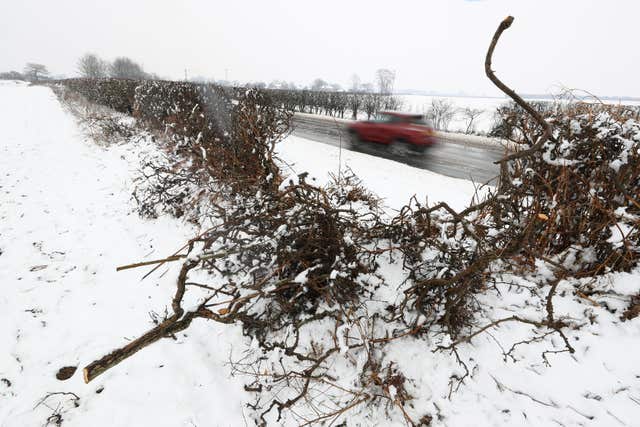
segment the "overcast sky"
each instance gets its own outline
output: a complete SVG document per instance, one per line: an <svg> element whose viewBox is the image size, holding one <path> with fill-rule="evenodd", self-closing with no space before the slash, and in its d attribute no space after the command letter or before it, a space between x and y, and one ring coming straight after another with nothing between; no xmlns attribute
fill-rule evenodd
<svg viewBox="0 0 640 427"><path fill-rule="evenodd" d="M75 75L77 57L89 50L109 60L117 56L128 56L143 64L144 70L175 79L183 78L185 67L190 75L222 79L227 68L229 79L245 82L281 79L307 85L316 77L347 86L351 74L357 73L364 82L373 80L376 68L390 68L397 72L396 87L476 94L499 94L484 75L483 67L486 48L499 22L509 13L516 18L514 25L503 36L494 59L494 70L510 85L523 93L546 93L556 91L559 85L588 90L599 95L640 96L640 67L639 38L640 1L636 0L366 0L237 0L217 1L111 0L103 1L81 0L3 0L0 9L0 71L21 70L27 61L43 63L55 74Z"/></svg>

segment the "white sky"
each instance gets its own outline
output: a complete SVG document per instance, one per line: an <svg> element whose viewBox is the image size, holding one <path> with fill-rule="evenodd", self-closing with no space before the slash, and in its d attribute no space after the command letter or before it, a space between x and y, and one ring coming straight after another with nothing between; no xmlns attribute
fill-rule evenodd
<svg viewBox="0 0 640 427"><path fill-rule="evenodd" d="M223 1L107 0L2 0L0 7L0 71L21 70L27 61L43 63L55 74L74 75L77 58L88 50L110 60L117 56L128 56L143 64L146 71L177 79L183 78L185 67L190 74L223 79L227 68L231 80L268 82L276 78L308 85L316 77L347 86L351 74L358 73L363 82L371 81L377 68L393 68L397 74L396 87L478 94L499 94L484 75L484 56L489 42L500 20L510 13L516 18L514 25L503 36L494 59L494 70L510 85L523 93L544 93L557 90L558 85L584 89L600 95L640 96L640 57L639 42L640 0L340 0L229 0Z"/></svg>

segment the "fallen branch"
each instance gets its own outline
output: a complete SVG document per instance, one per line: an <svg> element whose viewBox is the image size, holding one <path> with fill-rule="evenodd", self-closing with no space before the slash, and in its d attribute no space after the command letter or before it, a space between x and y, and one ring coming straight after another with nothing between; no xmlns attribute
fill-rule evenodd
<svg viewBox="0 0 640 427"><path fill-rule="evenodd" d="M88 383L107 370L131 356L140 350L164 337L169 336L185 329L189 326L196 314L194 311L186 314L183 318L179 319L174 315L164 321L157 326L124 347L116 350L86 366L83 370L84 382Z"/></svg>
<svg viewBox="0 0 640 427"><path fill-rule="evenodd" d="M186 258L186 255L172 255L172 256L165 258L157 260L147 261L126 265L117 267L115 271L121 271L123 270L136 268L144 266L163 263L181 260L181 259Z"/></svg>

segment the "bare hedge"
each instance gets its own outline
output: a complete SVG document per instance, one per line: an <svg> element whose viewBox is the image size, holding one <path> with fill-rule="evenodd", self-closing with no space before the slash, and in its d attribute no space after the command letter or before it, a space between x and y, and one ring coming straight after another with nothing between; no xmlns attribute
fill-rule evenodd
<svg viewBox="0 0 640 427"><path fill-rule="evenodd" d="M640 259L640 125L636 111L581 103L557 103L540 113L501 83L490 70L491 54L499 35L511 24L507 18L500 26L487 57L487 75L517 102L520 110L502 110L504 123L510 123L509 136L522 148L502 158L498 185L459 213L444 203L428 206L413 199L392 219L381 211L379 201L351 174L340 175L324 188L308 183L304 174L286 183L273 154L275 145L288 132L292 109L340 114L341 109L276 91L234 90L170 82L147 82L134 88L133 115L162 138L161 146L170 154L166 165L148 164L147 189L138 195L142 207L169 206L176 215L197 211L193 218L213 225L163 262L184 260L171 304L172 313L144 335L87 366L84 371L87 382L149 344L187 328L195 318L242 325L243 333L255 343L256 350L232 364L234 371L250 378L245 389L256 396L251 405L257 423L264 424L288 411L301 421L319 423L344 416L347 411L363 406L397 410L409 425L428 425L434 414L413 414L409 381L384 355L388 343L446 333L451 343L434 349L453 353L466 373L451 375L452 391L470 374L456 349L482 332L505 322L520 322L534 327L537 334L529 343L555 333L569 353L574 351L567 334L580 330L580 324L555 312L553 302L558 282L634 268ZM513 316L486 322L479 296L496 290L504 275L534 273L541 262L551 272L540 278L540 292L531 294L542 309L537 317ZM361 362L354 383L340 387L334 368L345 363L346 355ZM402 264L401 275L392 284L379 267L391 261ZM197 307L183 307L185 292L206 291ZM380 289L394 289L398 296L392 304L380 298ZM199 270L209 273L207 283L194 283L188 279ZM638 303L635 296L623 318L635 318ZM112 91L100 84L106 100ZM183 197L166 198L167 191Z"/></svg>

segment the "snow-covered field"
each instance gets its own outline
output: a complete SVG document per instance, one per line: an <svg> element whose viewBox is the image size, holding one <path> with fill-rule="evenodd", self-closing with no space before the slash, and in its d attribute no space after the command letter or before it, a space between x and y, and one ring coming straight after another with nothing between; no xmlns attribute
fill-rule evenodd
<svg viewBox="0 0 640 427"><path fill-rule="evenodd" d="M219 329L213 324L194 323L187 335L161 342L122 364L121 368L85 386L81 370L83 366L149 329L153 312L161 316L175 285L176 265L140 283L141 270L116 272L115 267L144 259L161 258L174 251L196 231L170 218L148 221L139 219L130 200L132 178L140 156L149 146L120 145L104 149L85 139L71 116L65 113L49 88L5 84L0 87L0 111L2 134L0 145L0 282L3 290L0 303L0 426L42 426L53 413L61 413L65 425L88 426L169 426L212 425L242 425L242 384L236 379L230 379L225 364L232 344L239 339L239 331L233 328ZM57 370L65 366L78 366L78 372L69 380L62 382L56 379ZM76 409L73 395L47 394L72 391L80 398Z"/></svg>
<svg viewBox="0 0 640 427"><path fill-rule="evenodd" d="M403 105L402 110L405 111L425 114L429 109L433 100L443 100L452 104L456 109L471 108L483 110L483 113L474 120L475 130L481 133L486 133L490 131L492 127L494 119L494 113L498 107L508 102L506 98L461 97L427 96L425 95L400 95ZM464 132L467 126L467 122L461 113L457 113L451 122L448 131L455 132Z"/></svg>
<svg viewBox="0 0 640 427"><path fill-rule="evenodd" d="M149 329L157 315L161 317L173 291L178 265L165 267L142 282L144 270L114 271L118 265L161 258L174 252L198 230L174 219L141 220L130 197L140 157L156 148L148 141L104 147L86 139L72 116L65 112L50 89L3 82L0 86L0 278L3 288L0 307L0 427L55 425L58 413L63 426L240 426L249 424L242 378L229 376L229 354L248 345L237 327L196 320L185 332L153 344L87 385L82 382L82 367ZM450 394L449 375L462 372L454 357L445 352L431 352L437 342L408 339L389 346L387 361L393 361L414 381L410 388L416 392L415 413L434 413L433 426L635 426L640 418L640 317L624 323L618 318L627 296L640 291L640 270L633 274L619 273L600 277L593 286L610 291L592 301L574 296L571 283L561 282L554 302L557 316L567 316L584 325L581 332L566 331L576 353L549 353L542 357L544 351L562 349L562 343L551 337L530 345L517 346L511 357L504 354L517 342L531 337L531 328L521 324L505 324L460 346L460 357L466 362L471 374L457 392ZM400 208L412 194L431 203L444 200L459 210L475 193L471 182L446 177L391 161L291 137L279 145L278 152L296 174L307 171L321 183L340 168L350 168L374 191L384 197L390 210ZM487 294L484 298L493 320L516 313L534 318L544 309L529 305L528 292L505 292L502 297ZM372 420L357 412L347 416L348 425L403 425L402 417ZM78 366L78 371L67 381L58 381L55 373L64 366ZM536 276L508 280L520 286L536 288Z"/></svg>
<svg viewBox="0 0 640 427"><path fill-rule="evenodd" d="M470 108L483 110L483 113L474 120L475 127L475 131L481 133L487 133L491 130L494 120L494 114L497 108L504 104L508 103L509 99L502 97L487 97L443 96L411 95L398 95L403 102L402 110L407 112L426 113L429 109L433 100L443 100L449 102L457 109ZM461 113L457 113L451 122L448 131L453 132L464 132L467 126L468 122ZM636 105L640 105L640 101L625 101L621 104ZM620 103L613 100L606 100L605 103L610 104L615 104Z"/></svg>

